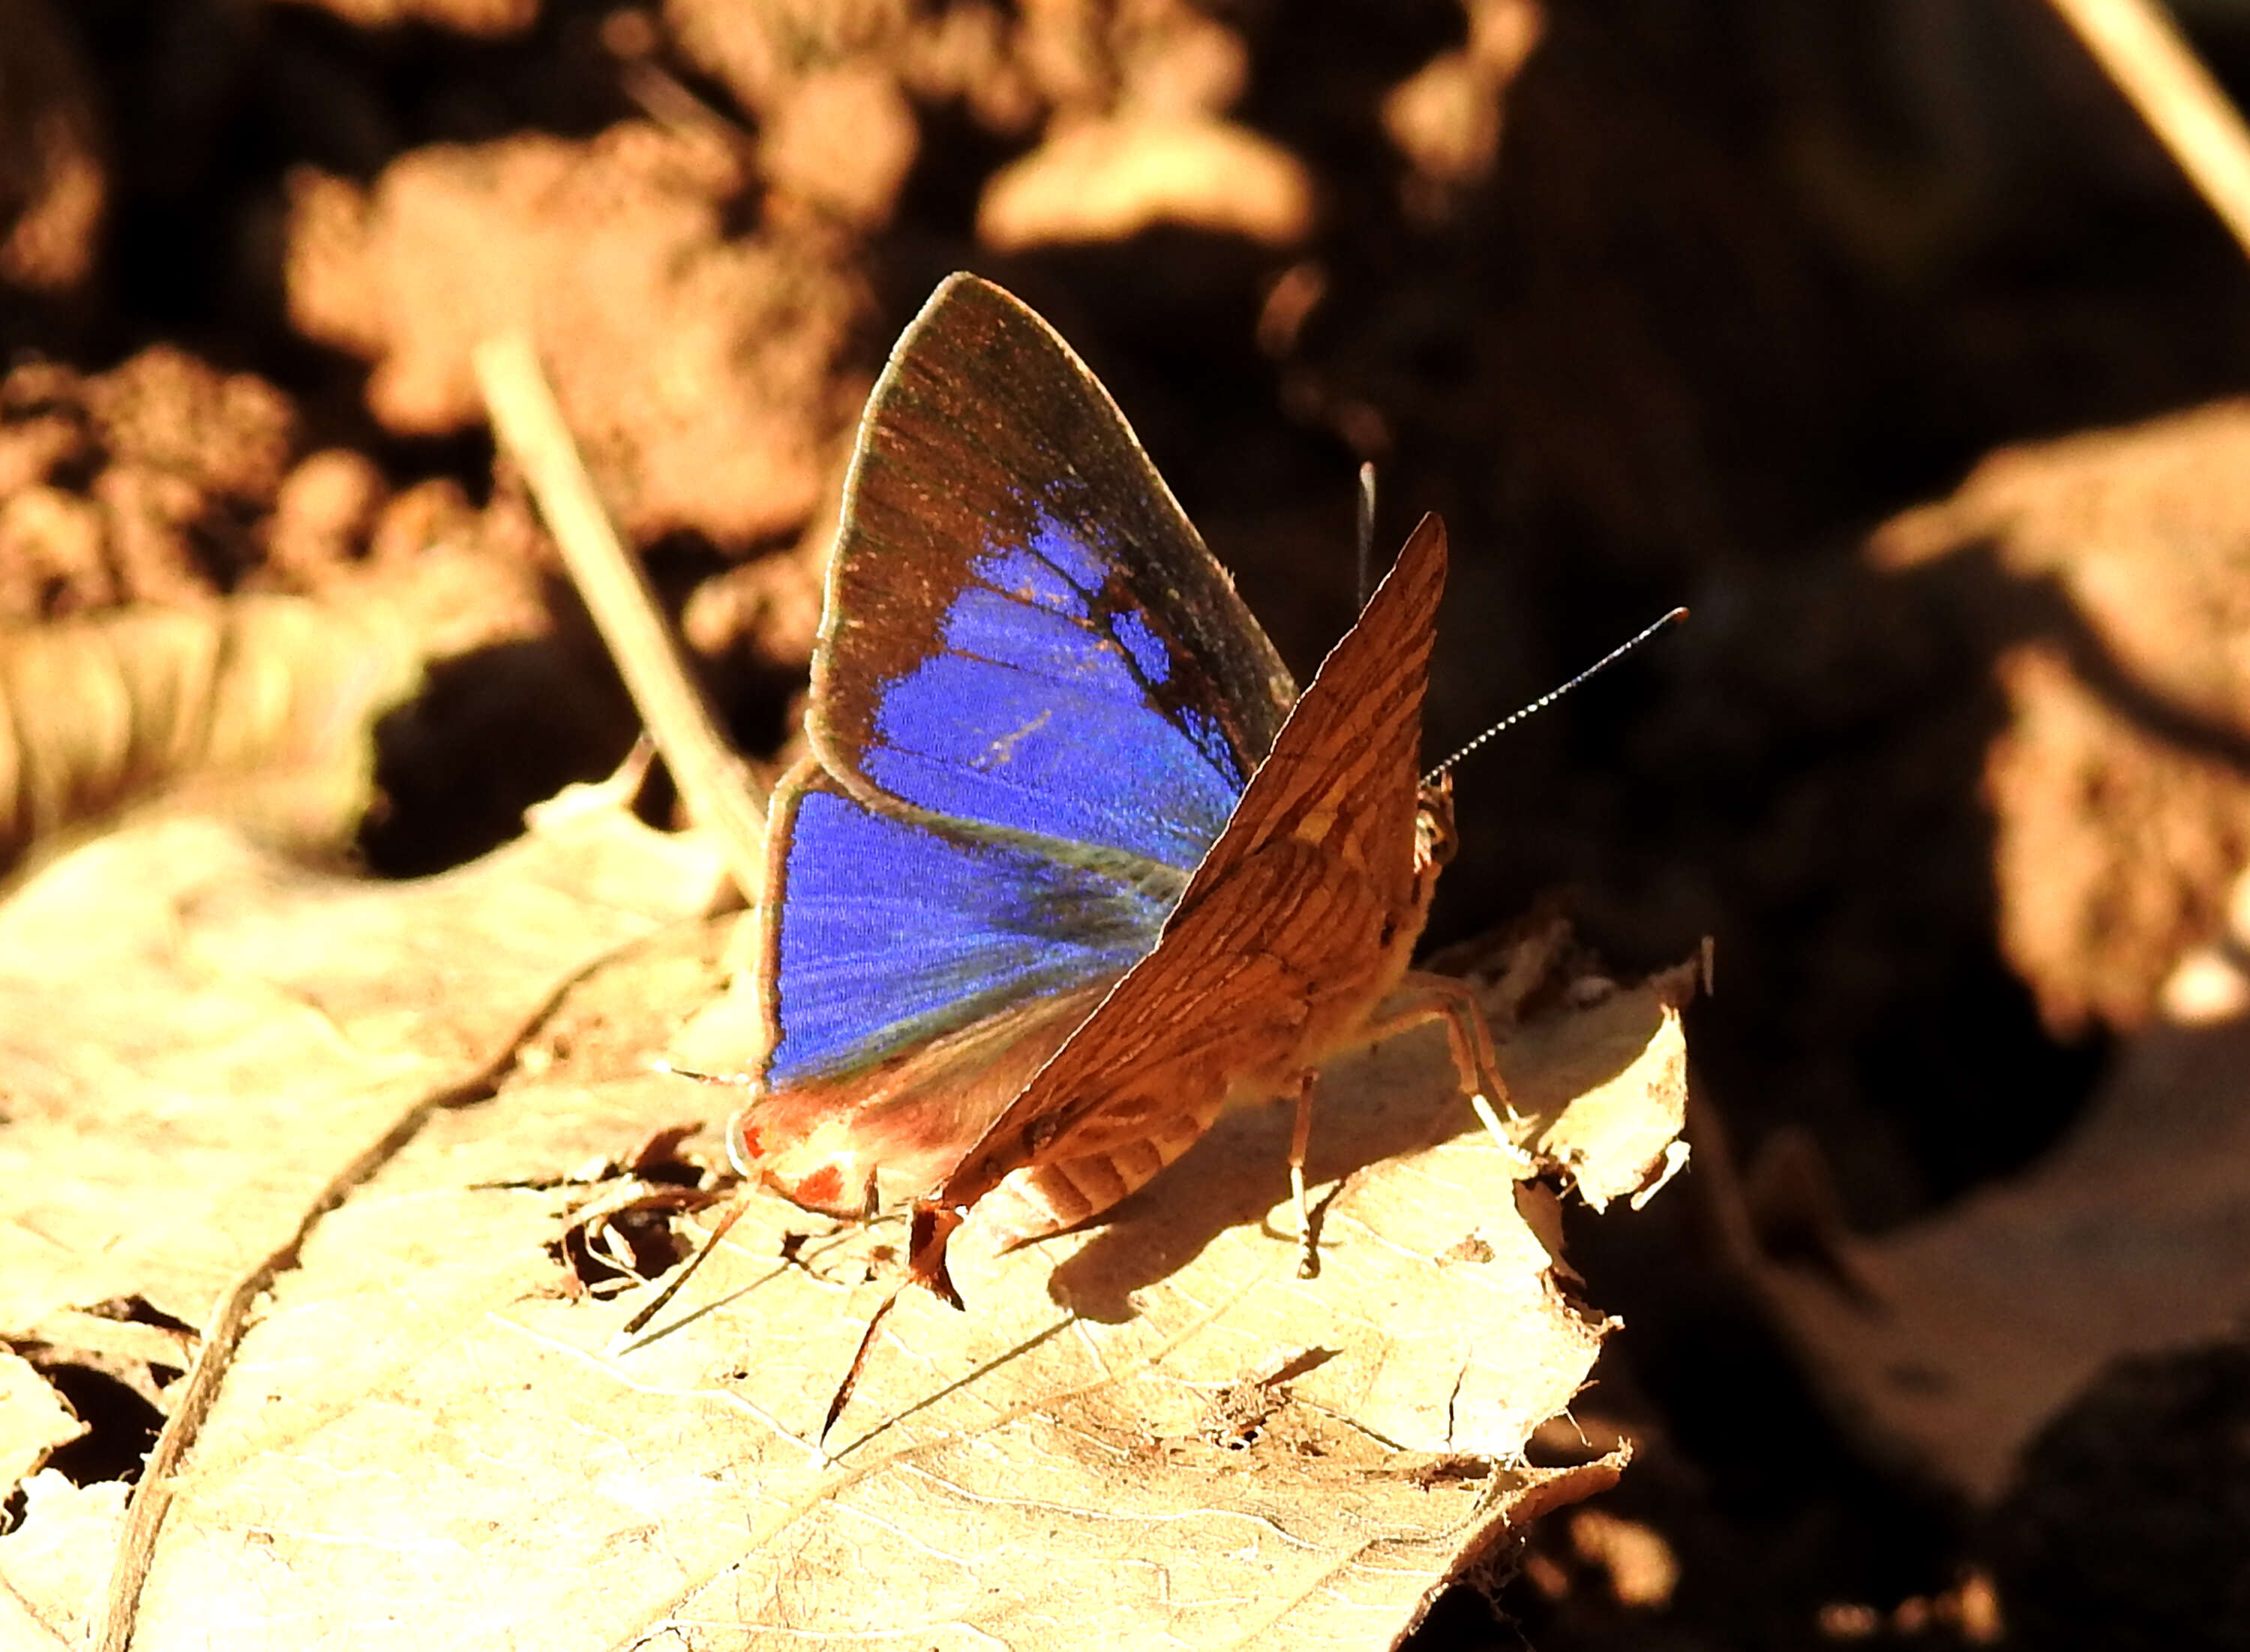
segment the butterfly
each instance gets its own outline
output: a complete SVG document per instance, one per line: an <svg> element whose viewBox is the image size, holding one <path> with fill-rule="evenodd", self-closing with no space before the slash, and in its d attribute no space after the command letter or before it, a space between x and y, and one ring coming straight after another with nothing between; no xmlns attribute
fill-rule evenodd
<svg viewBox="0 0 2250 1652"><path fill-rule="evenodd" d="M1204 1133L1229 1103L1294 1097L1299 1108L1292 1171L1303 1223L1302 1165L1314 1073L1326 1057L1432 1019L1445 1020L1465 1088L1500 1097L1488 1036L1462 983L1406 974L1453 834L1448 788L1417 782L1418 731L1447 543L1430 516L1302 695L1098 380L1044 320L996 285L959 273L944 281L901 339L867 404L846 484L805 717L810 753L775 788L755 972L759 1038L728 1142L736 1167L809 1209L857 1217L890 1194L914 1194L908 1276L957 1307L946 1248L971 1213L1004 1246L1077 1226L1140 1187Z"/></svg>

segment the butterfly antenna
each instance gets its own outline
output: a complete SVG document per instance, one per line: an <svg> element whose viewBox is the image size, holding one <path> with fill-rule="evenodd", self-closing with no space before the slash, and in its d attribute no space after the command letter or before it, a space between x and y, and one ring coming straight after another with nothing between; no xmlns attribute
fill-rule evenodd
<svg viewBox="0 0 2250 1652"><path fill-rule="evenodd" d="M1688 609L1677 607L1576 675L1486 729L1422 776L1420 785L1429 786L1472 753L1499 734L1551 705L1669 627L1688 617Z"/></svg>
<svg viewBox="0 0 2250 1652"><path fill-rule="evenodd" d="M1358 478L1356 526L1356 595L1361 608L1365 606L1373 588L1372 564L1377 495L1376 468L1372 461L1366 461L1359 467Z"/></svg>

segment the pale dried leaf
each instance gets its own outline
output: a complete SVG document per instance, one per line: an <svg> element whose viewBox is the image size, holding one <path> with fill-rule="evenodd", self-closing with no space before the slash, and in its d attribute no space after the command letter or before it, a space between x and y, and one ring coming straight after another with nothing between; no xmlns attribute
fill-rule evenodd
<svg viewBox="0 0 2250 1652"><path fill-rule="evenodd" d="M1161 225L1183 225L1213 233L1235 235L1273 247L1303 241L1314 224L1314 192L1308 171L1293 153L1248 128L1216 117L1133 114L1073 123L1052 134L1040 147L996 171L986 182L977 213L977 237L984 245L1008 253L1048 244L1121 240Z"/></svg>
<svg viewBox="0 0 2250 1652"><path fill-rule="evenodd" d="M29 1363L13 1353L0 1348L0 1483L13 1486L42 1465L52 1450L85 1433L84 1426L56 1392Z"/></svg>
<svg viewBox="0 0 2250 1652"><path fill-rule="evenodd" d="M382 604L329 605L285 597L245 597L202 610L128 610L0 634L0 864L56 834L160 797L172 812L218 814L290 843L328 846L349 839L372 793L372 723L419 686L423 649L407 617Z"/></svg>
<svg viewBox="0 0 2250 1652"><path fill-rule="evenodd" d="M1288 1109L1239 1113L1102 1227L997 1257L963 1230L955 1263L968 1315L916 1293L894 1316L825 1462L810 1442L866 1315L896 1277L897 1223L839 1229L762 1194L702 1274L636 1344L610 1346L635 1303L575 1293L549 1247L601 1188L566 1179L569 1167L625 1157L657 1127L730 1105L732 1095L635 1070L714 964L648 948L589 979L541 1049L488 1102L441 1113L313 1233L245 1338L182 1473L143 1597L136 1646L287 1643L293 1647L616 1647L668 1627L679 1646L1383 1646L1407 1631L1430 1596L1538 1510L1605 1484L1622 1458L1563 1472L1522 1467L1524 1442L1584 1384L1605 1322L1568 1300L1509 1194L1522 1161L1482 1135L1434 1029L1333 1069L1322 1082L1311 1170L1325 1204L1319 1279L1296 1280L1285 1167ZM556 868L533 842L427 885L349 890L192 843L101 844L54 867L0 914L0 964L53 949L54 979L6 1035L10 1065L45 1080L5 1146L10 1245L39 1237L0 1289L0 1331L131 1290L191 1319L406 1098L442 1081L523 1011L537 959L549 982L693 898L648 899L649 862L681 855L642 833ZM1573 1062L1598 1082L1629 1071L1672 1023L1654 992L1639 992L1501 1048L1536 1133L1570 1101L1530 1063ZM95 1607L14 1558L52 1552L41 1504L0 1547L0 1573L66 1640ZM101 924L62 927L82 900L108 903Z"/></svg>
<svg viewBox="0 0 2250 1652"><path fill-rule="evenodd" d="M76 1647L84 1641L78 1628L88 1601L100 1600L123 1521L128 1488L121 1482L105 1482L80 1489L54 1470L43 1470L23 1483L24 1513L17 1527L0 1537L0 1644L14 1649Z"/></svg>
<svg viewBox="0 0 2250 1652"><path fill-rule="evenodd" d="M472 1078L576 972L658 924L704 909L723 885L715 858L697 842L658 836L613 813L574 816L450 876L399 886L356 883L306 871L206 821L162 822L99 840L43 869L0 906L0 1085L10 1115L0 1155L0 1332L70 1346L72 1311L135 1295L169 1318L199 1326L232 1281L292 1232L321 1188L416 1102Z"/></svg>
<svg viewBox="0 0 2250 1652"><path fill-rule="evenodd" d="M1598 1211L1613 1199L1636 1194L1663 1173L1685 1122L1687 1059L1684 1029L1676 1007L1691 991L1687 970L1660 978L1639 993L1611 995L1564 1022L1530 1025L1519 1033L1536 1076L1515 1099L1518 1107L1536 1115L1554 1111L1554 1121L1535 1137L1539 1156L1564 1168L1579 1195ZM1661 1011L1653 1033L1647 1022L1652 997Z"/></svg>

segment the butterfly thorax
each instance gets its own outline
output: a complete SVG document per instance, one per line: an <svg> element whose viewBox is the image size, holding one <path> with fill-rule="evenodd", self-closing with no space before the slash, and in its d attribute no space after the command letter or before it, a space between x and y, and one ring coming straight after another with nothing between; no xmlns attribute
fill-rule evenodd
<svg viewBox="0 0 2250 1652"><path fill-rule="evenodd" d="M1418 788L1413 820L1410 878L1401 899L1398 885L1377 873L1357 891L1368 906L1373 931L1356 946L1337 945L1325 961L1326 991L1315 997L1298 1045L1279 1065L1270 1063L1234 1086L1233 1100L1266 1099L1339 1054L1362 1046L1382 1004L1401 986L1426 924L1439 875L1458 846L1449 781L1441 776L1434 784ZM1340 920L1362 902L1346 900L1337 905Z"/></svg>

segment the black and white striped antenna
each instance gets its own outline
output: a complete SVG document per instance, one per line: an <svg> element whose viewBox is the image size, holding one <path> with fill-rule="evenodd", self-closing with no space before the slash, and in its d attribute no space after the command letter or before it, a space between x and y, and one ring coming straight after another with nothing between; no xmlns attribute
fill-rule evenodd
<svg viewBox="0 0 2250 1652"><path fill-rule="evenodd" d="M1667 629L1688 617L1689 610L1684 606L1675 608L1575 676L1491 726L1424 774L1419 784L1428 787L1468 755L1501 733L1551 705Z"/></svg>

